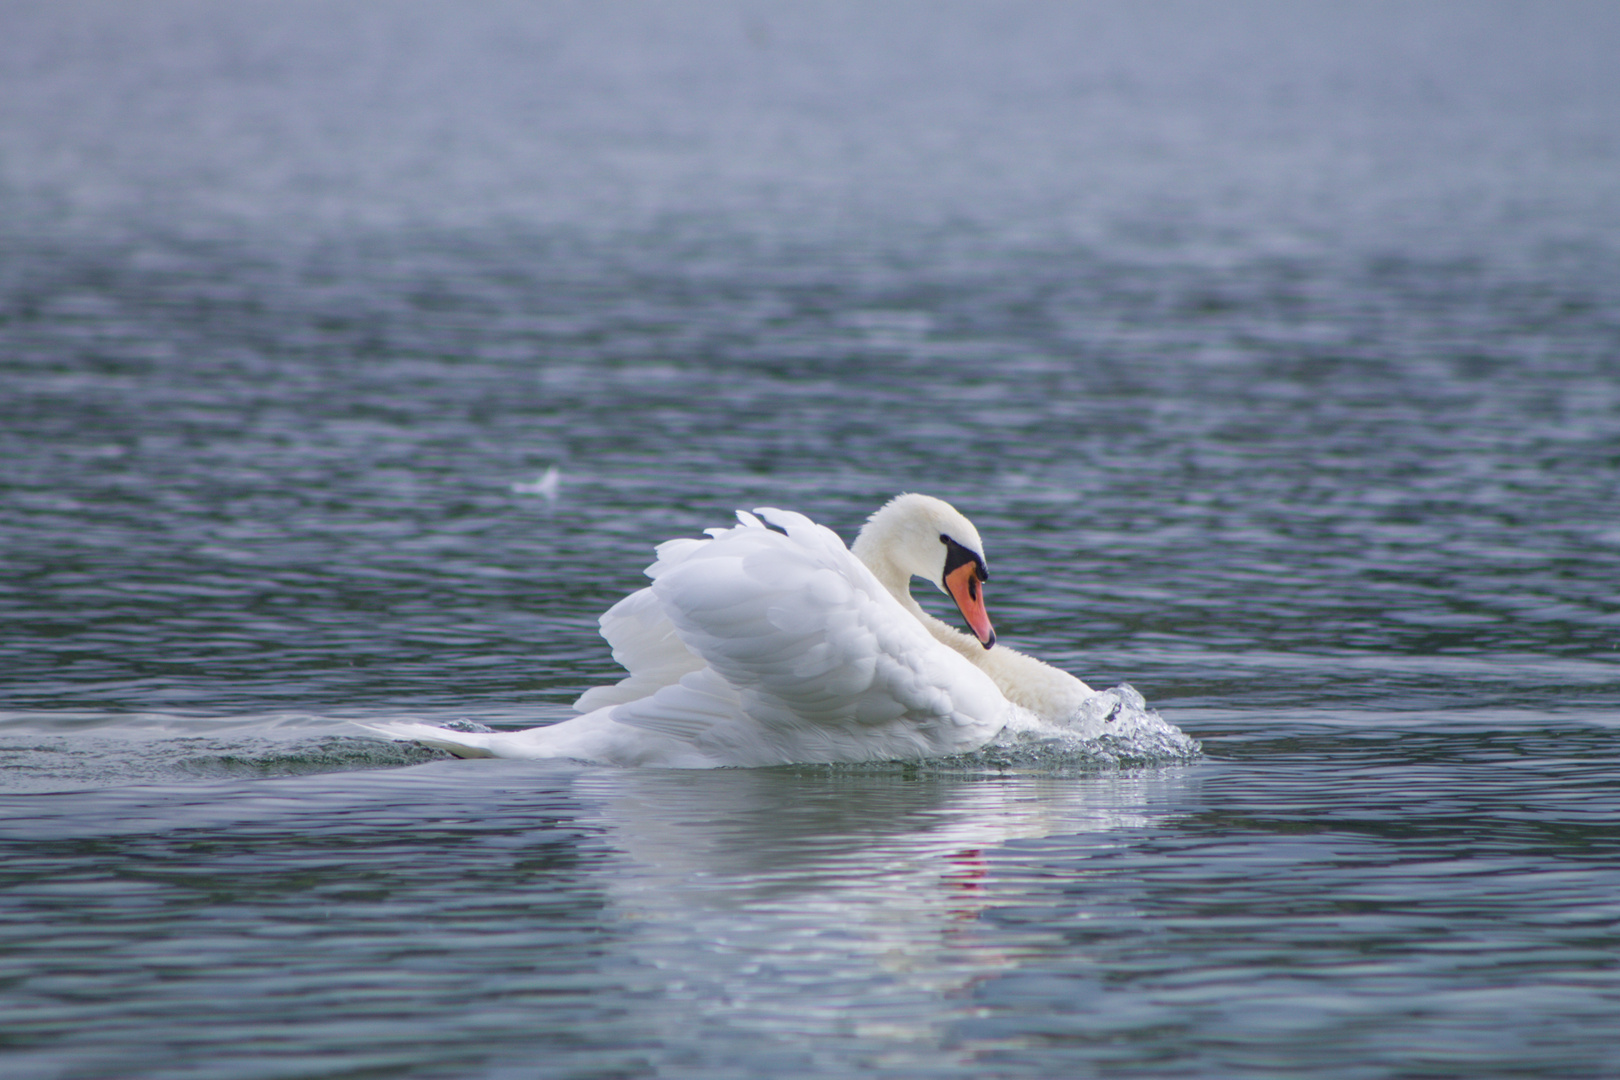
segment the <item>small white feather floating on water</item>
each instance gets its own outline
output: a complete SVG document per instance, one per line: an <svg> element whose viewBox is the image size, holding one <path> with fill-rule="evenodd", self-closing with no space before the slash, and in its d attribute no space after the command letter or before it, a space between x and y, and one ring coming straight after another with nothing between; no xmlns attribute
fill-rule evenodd
<svg viewBox="0 0 1620 1080"><path fill-rule="evenodd" d="M558 496L560 488L561 474L557 466L551 465L542 476L531 482L518 481L511 484L511 490L514 494L525 495L539 495L548 500L555 500Z"/></svg>
<svg viewBox="0 0 1620 1080"><path fill-rule="evenodd" d="M707 530L710 539L675 538L657 546L657 560L646 571L653 583L618 602L600 620L603 635L629 674L617 684L589 689L574 705L581 715L553 725L516 732L458 731L412 723L355 722L376 734L438 746L461 756L576 759L623 765L705 767L915 760L990 753L981 763L995 765L1007 755L1108 743L1108 760L1195 756L1198 745L1151 712L1129 686L1099 693L1068 673L999 644L985 607L983 585L988 577L983 543L971 522L941 500L913 494L898 497L872 515L852 547L800 514L769 508L738 512L738 526ZM912 577L921 577L952 597L972 633L964 634L923 611L909 593Z"/></svg>

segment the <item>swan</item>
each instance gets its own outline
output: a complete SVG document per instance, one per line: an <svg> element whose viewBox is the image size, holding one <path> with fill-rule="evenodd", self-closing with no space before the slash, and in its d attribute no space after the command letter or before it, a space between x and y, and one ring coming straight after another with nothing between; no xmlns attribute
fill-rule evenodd
<svg viewBox="0 0 1620 1080"><path fill-rule="evenodd" d="M412 722L358 722L370 733L437 746L464 757L571 758L608 764L701 768L928 758L975 750L1007 729L1029 729L1071 720L1094 691L1078 678L998 643L983 598L988 569L983 542L970 521L942 499L911 493L897 496L872 514L848 548L835 533L800 514L773 508L737 512L738 525L661 543L647 572L653 583L620 600L600 617L601 632L628 673L619 683L588 689L574 704L579 715L556 724L515 732L463 732ZM971 633L965 633L924 611L909 592L913 577L921 577L952 598Z"/></svg>

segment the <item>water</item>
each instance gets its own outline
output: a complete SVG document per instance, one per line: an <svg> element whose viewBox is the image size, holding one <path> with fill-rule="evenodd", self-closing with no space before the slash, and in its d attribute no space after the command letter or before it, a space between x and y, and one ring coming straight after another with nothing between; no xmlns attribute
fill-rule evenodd
<svg viewBox="0 0 1620 1080"><path fill-rule="evenodd" d="M1620 1072L1610 1028L1620 1004L1620 599L1620 17L1607 5L993 5L514 5L0 4L0 1066L7 1077L1022 1076L1572 1076ZM652 545L765 503L804 511L845 534L898 489L943 495L973 517L989 547L991 610L1002 637L1105 687L1128 682L1204 748L1196 761L994 755L928 765L676 773L453 759L359 738L347 719L409 717L519 727L561 718L580 689L616 677L594 617L638 583Z"/></svg>

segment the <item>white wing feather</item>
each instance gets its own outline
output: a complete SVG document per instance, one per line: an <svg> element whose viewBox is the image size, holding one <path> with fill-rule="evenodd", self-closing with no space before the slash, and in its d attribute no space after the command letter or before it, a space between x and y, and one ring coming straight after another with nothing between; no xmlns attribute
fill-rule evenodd
<svg viewBox="0 0 1620 1080"><path fill-rule="evenodd" d="M609 644L614 658L630 674L616 685L593 687L578 698L572 707L581 713L642 698L679 681L681 677L704 668L704 661L689 650L677 634L673 624L650 589L645 587L622 599L600 617L601 634Z"/></svg>

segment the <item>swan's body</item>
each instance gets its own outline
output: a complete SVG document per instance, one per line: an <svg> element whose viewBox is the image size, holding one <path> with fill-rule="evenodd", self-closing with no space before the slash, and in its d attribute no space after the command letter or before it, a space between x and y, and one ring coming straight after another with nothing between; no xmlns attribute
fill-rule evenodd
<svg viewBox="0 0 1620 1080"><path fill-rule="evenodd" d="M629 674L618 684L589 689L574 705L582 715L554 725L511 733L464 733L413 723L364 725L376 732L445 748L461 756L564 757L616 764L704 767L926 758L975 750L1007 728L1068 721L1092 692L1083 681L995 642L979 586L987 578L982 543L970 522L944 502L922 495L902 495L874 514L850 549L831 531L798 514L771 509L739 513L736 527L709 530L710 539L676 539L659 545L649 585L625 598L601 616L602 633ZM965 635L923 611L908 592L912 576L923 576L954 597L976 636Z"/></svg>

